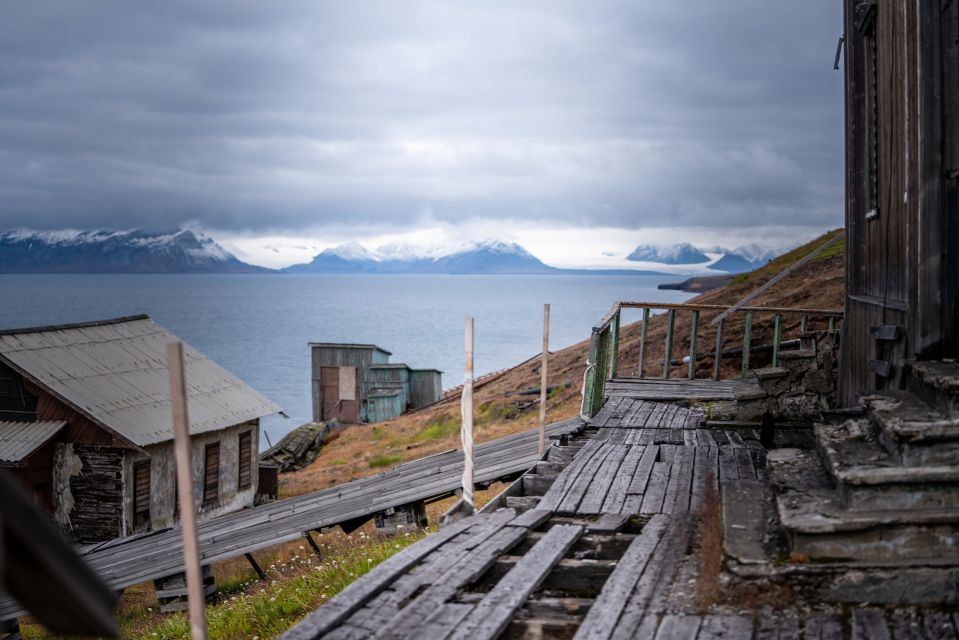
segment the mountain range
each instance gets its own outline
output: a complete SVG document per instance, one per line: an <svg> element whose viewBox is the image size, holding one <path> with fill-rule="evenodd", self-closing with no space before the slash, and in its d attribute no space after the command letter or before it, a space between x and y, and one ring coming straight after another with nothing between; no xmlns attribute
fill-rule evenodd
<svg viewBox="0 0 959 640"><path fill-rule="evenodd" d="M750 271L763 265L780 253L774 250L755 243L740 246L734 249L728 249L720 246L703 248L698 248L687 242L674 245L653 245L647 244L639 245L625 258L630 261L653 262L671 265L700 265L710 260L709 253L722 255L712 264L706 265L709 269L731 273Z"/></svg>
<svg viewBox="0 0 959 640"><path fill-rule="evenodd" d="M645 244L637 246L625 259L633 261L655 262L672 265L681 264L694 264L708 262L711 258L688 242L669 246L662 246Z"/></svg>
<svg viewBox="0 0 959 640"><path fill-rule="evenodd" d="M42 232L18 230L0 234L0 273L274 273L278 271L245 263L211 238L197 231L181 230L167 232L149 232L141 230L55 231ZM562 269L547 265L516 243L490 239L480 242L468 242L450 246L421 247L403 244L386 245L370 250L355 242L327 248L307 263L293 265L279 271L283 273L398 274L530 274L659 275L663 272L634 269ZM640 245L626 258L631 261L652 262L667 265L695 265L698 269L712 258L707 253L723 255L707 268L732 273L751 270L775 256L776 252L755 244L728 250L723 248L699 249L687 242L671 246Z"/></svg>
<svg viewBox="0 0 959 640"><path fill-rule="evenodd" d="M139 230L117 231L67 231L39 232L19 230L0 234L0 273L264 273L270 270L242 262L212 239L200 233L188 230L154 233Z"/></svg>
<svg viewBox="0 0 959 640"><path fill-rule="evenodd" d="M381 247L374 252L366 249L357 243L349 243L326 249L312 259L310 263L294 265L283 270L290 273L326 273L437 274L550 274L566 271L545 264L518 244L496 240L487 240L482 242L473 242L447 249L437 248L421 249L407 245L393 245Z"/></svg>

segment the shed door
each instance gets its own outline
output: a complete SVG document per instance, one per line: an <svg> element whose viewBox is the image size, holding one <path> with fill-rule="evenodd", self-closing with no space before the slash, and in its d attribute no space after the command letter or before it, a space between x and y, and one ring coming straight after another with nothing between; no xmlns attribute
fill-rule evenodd
<svg viewBox="0 0 959 640"><path fill-rule="evenodd" d="M335 419L344 422L350 423L359 421L358 384L355 367L321 367L321 386L322 420L329 420Z"/></svg>

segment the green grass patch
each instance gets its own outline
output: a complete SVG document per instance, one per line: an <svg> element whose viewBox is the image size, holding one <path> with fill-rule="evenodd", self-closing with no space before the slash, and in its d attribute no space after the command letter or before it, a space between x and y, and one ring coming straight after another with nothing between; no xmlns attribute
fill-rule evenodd
<svg viewBox="0 0 959 640"><path fill-rule="evenodd" d="M332 460L331 459L330 464L333 466L339 466L346 465L347 463L346 459L341 458L337 458Z"/></svg>
<svg viewBox="0 0 959 640"><path fill-rule="evenodd" d="M394 464L402 460L402 456L395 454L386 455L376 456L370 459L368 463L370 468L376 468L392 466Z"/></svg>
<svg viewBox="0 0 959 640"><path fill-rule="evenodd" d="M426 441L431 441L440 440L454 435L458 433L460 429L460 423L458 419L449 414L442 414L433 418L427 422L425 427L415 435L415 440Z"/></svg>

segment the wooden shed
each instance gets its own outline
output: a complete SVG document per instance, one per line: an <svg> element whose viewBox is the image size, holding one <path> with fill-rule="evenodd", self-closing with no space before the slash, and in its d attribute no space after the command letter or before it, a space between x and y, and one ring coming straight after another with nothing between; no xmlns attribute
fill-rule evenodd
<svg viewBox="0 0 959 640"><path fill-rule="evenodd" d="M171 526L178 518L166 346L178 338L145 315L96 322L0 331L0 465L7 466L67 535L83 544ZM195 499L202 519L253 505L257 482L256 469L260 418L281 409L191 347L185 349Z"/></svg>
<svg viewBox="0 0 959 640"><path fill-rule="evenodd" d="M840 400L846 406L855 404L858 396L868 391L903 388L908 361L957 357L959 349L959 143L959 3L858 0L845 0L847 298L842 349Z"/></svg>
<svg viewBox="0 0 959 640"><path fill-rule="evenodd" d="M334 420L344 422L377 422L395 417L409 410L420 408L436 402L442 398L441 372L434 369L412 369L406 364L388 362L392 353L374 344L311 343L312 361L313 413L315 422Z"/></svg>

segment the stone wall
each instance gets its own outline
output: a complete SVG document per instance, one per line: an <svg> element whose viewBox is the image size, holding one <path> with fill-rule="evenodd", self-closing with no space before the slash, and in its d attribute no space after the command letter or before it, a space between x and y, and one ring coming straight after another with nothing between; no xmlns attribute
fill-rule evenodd
<svg viewBox="0 0 959 640"><path fill-rule="evenodd" d="M837 407L838 361L838 332L820 331L803 334L801 349L779 352L779 367L754 370L760 386L760 392L748 392L737 397L739 408L739 418L743 420L756 420L767 413L782 421L812 423L820 420L821 411Z"/></svg>

